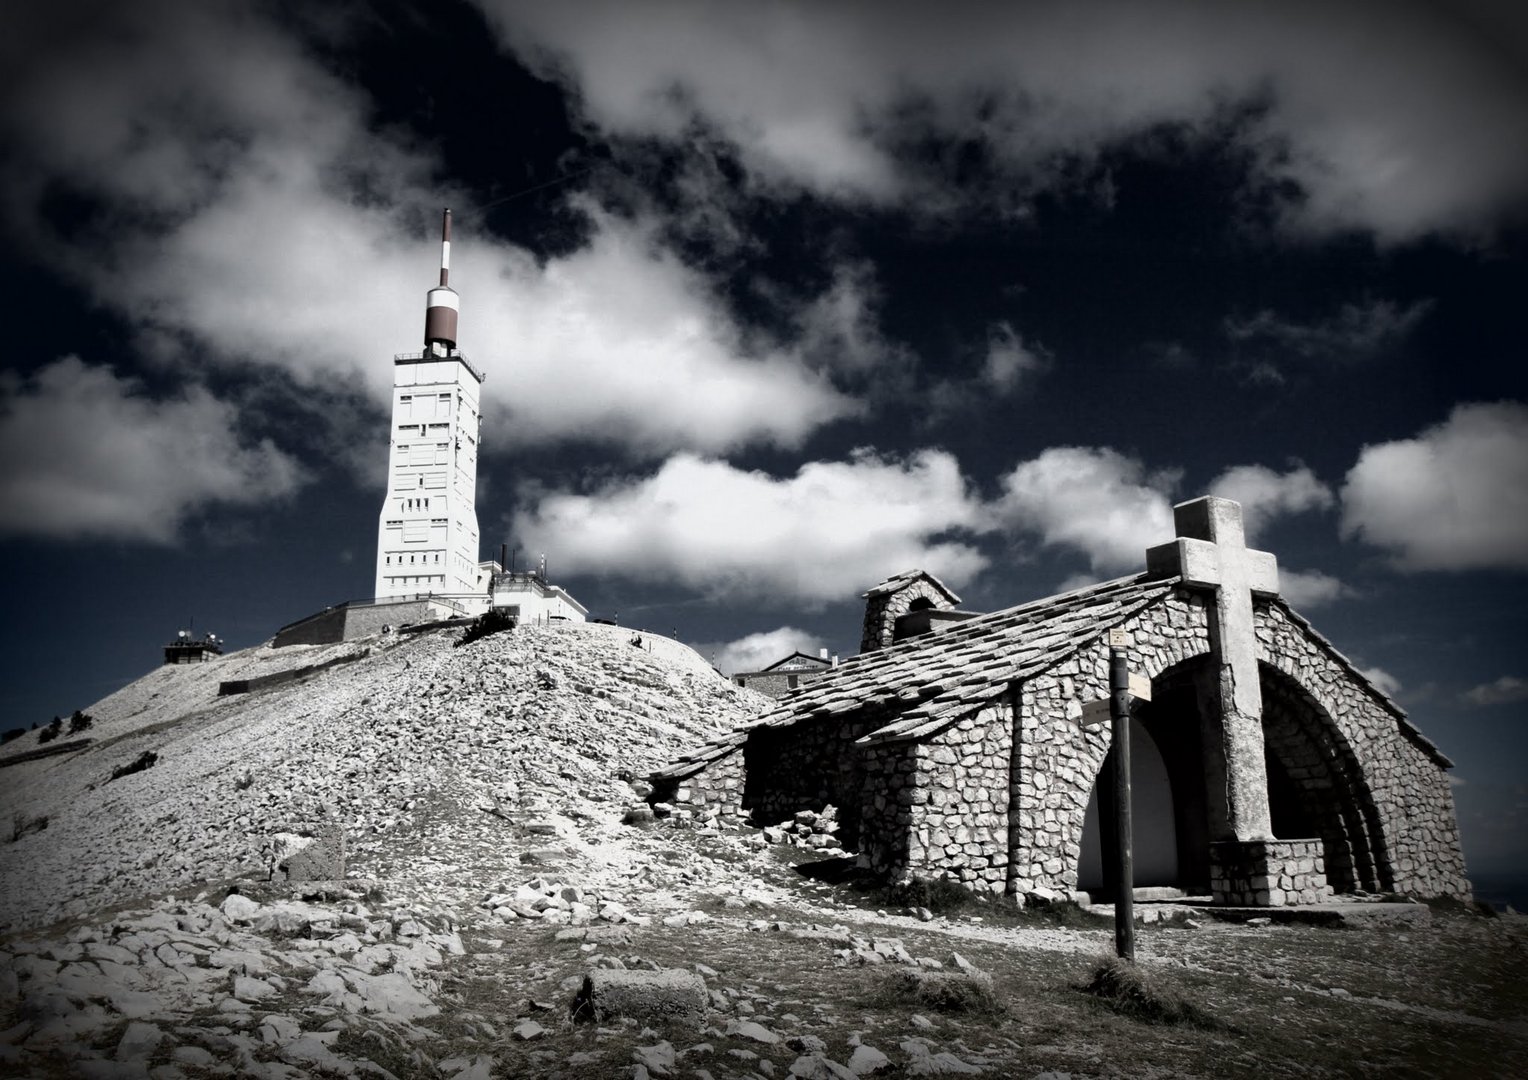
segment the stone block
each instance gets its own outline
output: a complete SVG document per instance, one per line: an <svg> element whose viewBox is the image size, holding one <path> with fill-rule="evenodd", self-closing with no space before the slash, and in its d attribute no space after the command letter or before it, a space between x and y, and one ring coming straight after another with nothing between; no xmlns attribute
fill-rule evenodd
<svg viewBox="0 0 1528 1080"><path fill-rule="evenodd" d="M588 1015L598 1022L617 1017L630 1017L637 1020L674 1021L699 1021L704 1015L708 999L705 983L699 974L681 969L668 969L657 971L598 969L587 973L575 1004L575 1013L588 1009Z"/></svg>

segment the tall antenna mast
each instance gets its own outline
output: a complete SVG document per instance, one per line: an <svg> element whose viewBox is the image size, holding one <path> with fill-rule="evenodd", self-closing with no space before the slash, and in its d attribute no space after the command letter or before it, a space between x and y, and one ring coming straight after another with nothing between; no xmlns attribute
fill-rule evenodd
<svg viewBox="0 0 1528 1080"><path fill-rule="evenodd" d="M456 348L459 296L449 285L449 263L451 240L451 216L449 208L443 212L441 266L438 286L428 291L427 302L425 345L427 351L440 355L448 355Z"/></svg>

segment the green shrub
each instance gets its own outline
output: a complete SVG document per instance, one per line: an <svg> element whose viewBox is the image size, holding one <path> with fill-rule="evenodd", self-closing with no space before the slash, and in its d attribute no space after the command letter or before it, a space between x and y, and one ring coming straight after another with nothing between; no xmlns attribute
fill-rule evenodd
<svg viewBox="0 0 1528 1080"><path fill-rule="evenodd" d="M68 735L75 735L90 728L94 721L92 716L77 709L71 716L68 731Z"/></svg>
<svg viewBox="0 0 1528 1080"><path fill-rule="evenodd" d="M40 744L51 742L58 737L62 729L62 720L60 716L55 716L50 723L39 732L38 740Z"/></svg>
<svg viewBox="0 0 1528 1080"><path fill-rule="evenodd" d="M27 730L24 726L7 730L2 734L0 734L0 744L7 743L25 734Z"/></svg>
<svg viewBox="0 0 1528 1080"><path fill-rule="evenodd" d="M494 608L475 619L456 643L457 648L493 634L514 628L517 624L516 618L505 609Z"/></svg>

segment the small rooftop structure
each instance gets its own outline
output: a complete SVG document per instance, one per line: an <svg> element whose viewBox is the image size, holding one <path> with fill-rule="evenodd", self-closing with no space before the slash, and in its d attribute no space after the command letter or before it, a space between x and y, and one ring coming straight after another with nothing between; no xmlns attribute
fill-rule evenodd
<svg viewBox="0 0 1528 1080"><path fill-rule="evenodd" d="M188 664L205 662L222 654L222 640L210 632L199 639L193 638L189 630L180 630L175 638L164 646L164 661L166 665Z"/></svg>
<svg viewBox="0 0 1528 1080"><path fill-rule="evenodd" d="M561 587L549 583L546 577L546 566L544 555L537 569L529 571L502 570L495 564L489 588L492 610L505 610L520 623L545 624L556 622L586 622L589 611Z"/></svg>

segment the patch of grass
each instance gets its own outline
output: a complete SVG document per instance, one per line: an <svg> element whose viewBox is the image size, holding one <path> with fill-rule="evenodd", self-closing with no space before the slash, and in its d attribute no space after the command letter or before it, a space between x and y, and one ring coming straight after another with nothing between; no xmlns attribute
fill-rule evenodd
<svg viewBox="0 0 1528 1080"><path fill-rule="evenodd" d="M1161 975L1147 972L1138 965L1116 957L1107 957L1096 966L1089 980L1081 989L1120 1014L1152 1024L1186 1024L1203 1028L1217 1028L1225 1026L1185 997Z"/></svg>
<svg viewBox="0 0 1528 1080"><path fill-rule="evenodd" d="M884 981L883 994L888 1000L887 1004L900 1003L948 1014L962 1014L978 1017L995 1017L1007 1011L995 993L991 977L983 972L925 971L917 968L890 972Z"/></svg>
<svg viewBox="0 0 1528 1080"><path fill-rule="evenodd" d="M1486 917L1484 918L1496 918L1500 915L1489 903L1477 900L1466 901L1453 897L1432 897L1421 900L1434 914Z"/></svg>
<svg viewBox="0 0 1528 1080"><path fill-rule="evenodd" d="M964 912L980 903L985 906L985 902L979 901L975 893L949 878L914 878L905 883L889 886L885 892L885 900L889 905L915 908L924 907L938 916Z"/></svg>
<svg viewBox="0 0 1528 1080"><path fill-rule="evenodd" d="M493 608L476 619L467 628L460 639L455 643L455 647L461 647L493 634L513 629L517 624L516 617L508 613L507 609Z"/></svg>
<svg viewBox="0 0 1528 1080"><path fill-rule="evenodd" d="M1075 929L1102 929L1114 926L1113 917L1082 907L1074 901L1065 901L1044 905L1026 907L1018 914L1023 925L1061 927Z"/></svg>

